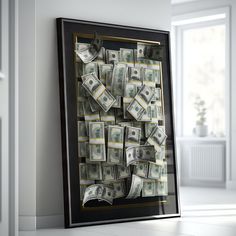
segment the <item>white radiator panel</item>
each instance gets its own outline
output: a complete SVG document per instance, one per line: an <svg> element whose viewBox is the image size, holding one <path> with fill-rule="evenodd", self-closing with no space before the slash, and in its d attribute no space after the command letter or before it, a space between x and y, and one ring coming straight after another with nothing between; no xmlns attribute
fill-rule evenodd
<svg viewBox="0 0 236 236"><path fill-rule="evenodd" d="M193 180L219 181L224 181L224 174L225 164L224 166L225 150L224 145L218 144L209 144L205 145L198 144L194 145L191 145L189 150L190 158L189 178Z"/></svg>

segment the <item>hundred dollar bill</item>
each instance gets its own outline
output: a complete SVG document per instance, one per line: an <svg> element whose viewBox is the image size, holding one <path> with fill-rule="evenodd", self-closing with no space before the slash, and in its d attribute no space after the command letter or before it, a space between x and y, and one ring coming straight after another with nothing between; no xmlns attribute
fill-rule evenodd
<svg viewBox="0 0 236 236"><path fill-rule="evenodd" d="M128 194L126 198L129 199L134 199L140 196L141 191L143 187L143 179L133 174L132 177L132 181L130 189Z"/></svg>
<svg viewBox="0 0 236 236"><path fill-rule="evenodd" d="M86 163L87 175L87 179L90 180L102 180L102 173L101 164L96 164L98 163L94 164L90 163Z"/></svg>
<svg viewBox="0 0 236 236"><path fill-rule="evenodd" d="M84 101L86 102L83 102L83 108L84 118L86 122L93 121L100 121L100 116L98 111L92 112L91 108L88 102Z"/></svg>
<svg viewBox="0 0 236 236"><path fill-rule="evenodd" d="M142 78L141 69L137 67L129 67L128 70L128 83L137 85L141 86L142 84Z"/></svg>
<svg viewBox="0 0 236 236"><path fill-rule="evenodd" d="M156 45L152 44L142 43L138 42L137 45L137 58L142 59L148 59L152 60L161 61L163 57L164 50L164 46L163 45L155 44Z"/></svg>
<svg viewBox="0 0 236 236"><path fill-rule="evenodd" d="M124 127L116 126L108 126L108 131L107 156L107 162L110 163L120 165L118 164L123 164L123 153L124 135Z"/></svg>
<svg viewBox="0 0 236 236"><path fill-rule="evenodd" d="M88 43L82 43L76 42L75 45L75 56L76 58L75 57L76 62L80 62L82 61L79 56L78 53L76 53L77 52L85 50L88 48L89 48L90 44ZM80 63L81 65L83 64L81 63Z"/></svg>
<svg viewBox="0 0 236 236"><path fill-rule="evenodd" d="M126 192L125 182L123 181L116 181L118 182L113 182L113 189L114 193L113 198L115 199L120 198L125 196Z"/></svg>
<svg viewBox="0 0 236 236"><path fill-rule="evenodd" d="M103 180L106 181L112 181L116 180L116 172L117 170L115 165L109 165L106 164L102 165Z"/></svg>
<svg viewBox="0 0 236 236"><path fill-rule="evenodd" d="M108 72L112 72L113 70L113 65L111 64L102 64L100 65L99 66L99 77L102 83L106 85L106 75Z"/></svg>
<svg viewBox="0 0 236 236"><path fill-rule="evenodd" d="M142 71L143 77L142 75L143 81L141 82L146 85L151 87L155 87L157 85L155 84L160 84L160 71L152 69L145 68L144 67Z"/></svg>
<svg viewBox="0 0 236 236"><path fill-rule="evenodd" d="M88 137L87 132L86 125L84 121L77 121L78 135L78 140L79 142L83 142L88 141Z"/></svg>
<svg viewBox="0 0 236 236"><path fill-rule="evenodd" d="M160 118L159 110L159 106L158 106L154 104L155 105L151 105L150 107L151 115L151 121L154 122L158 122L158 121Z"/></svg>
<svg viewBox="0 0 236 236"><path fill-rule="evenodd" d="M96 62L89 62L91 63L84 64L83 69L83 75L85 75L91 73L95 73L95 74L98 78L98 66Z"/></svg>
<svg viewBox="0 0 236 236"><path fill-rule="evenodd" d="M146 144L152 145L154 146L156 151L160 151L160 147L165 141L167 137L167 136L160 127L156 126L147 140Z"/></svg>
<svg viewBox="0 0 236 236"><path fill-rule="evenodd" d="M151 197L156 196L156 182L155 180L145 179L143 181L142 196L143 197Z"/></svg>
<svg viewBox="0 0 236 236"><path fill-rule="evenodd" d="M112 106L114 108L121 108L121 96L115 96L116 101L115 102Z"/></svg>
<svg viewBox="0 0 236 236"><path fill-rule="evenodd" d="M80 43L78 43L76 44L76 48L75 52L80 59L85 63L87 64L87 63L91 62L96 59L99 54L100 50L101 50L103 41L95 34L95 36L91 44L87 45L87 47L84 43L83 46L80 46Z"/></svg>
<svg viewBox="0 0 236 236"><path fill-rule="evenodd" d="M165 158L165 146L161 146L160 150L158 151L156 151L155 155L156 163L162 166L163 165L163 161Z"/></svg>
<svg viewBox="0 0 236 236"><path fill-rule="evenodd" d="M131 175L130 167L128 165L128 167L121 165L117 165L117 179L120 179L129 178Z"/></svg>
<svg viewBox="0 0 236 236"><path fill-rule="evenodd" d="M125 129L125 147L134 146L138 146L140 144L141 132L141 128L135 127L131 127L127 126Z"/></svg>
<svg viewBox="0 0 236 236"><path fill-rule="evenodd" d="M133 126L133 122L127 121L122 121L118 123L116 123L120 126L125 127L129 126L132 127Z"/></svg>
<svg viewBox="0 0 236 236"><path fill-rule="evenodd" d="M130 101L131 103L133 99L137 93L137 86L136 84L126 83L125 86L123 101L123 107L124 119L131 119L132 117L127 111L128 105L129 107Z"/></svg>
<svg viewBox="0 0 236 236"><path fill-rule="evenodd" d="M120 61L121 63L125 63L129 66L133 67L134 65L134 56L133 49L121 48L120 49Z"/></svg>
<svg viewBox="0 0 236 236"><path fill-rule="evenodd" d="M113 194L113 189L107 186L100 184L95 184L93 185L89 185L91 186L87 187L85 191L82 205L84 206L86 203L86 202L97 199L97 200L109 202L107 203L112 204L113 202L113 198L114 192Z"/></svg>
<svg viewBox="0 0 236 236"><path fill-rule="evenodd" d="M139 146L132 146L127 148L126 151L126 165L129 166L129 165L137 163L139 161L155 161L155 153L154 146L145 145L141 145Z"/></svg>
<svg viewBox="0 0 236 236"><path fill-rule="evenodd" d="M141 130L141 141L143 139L144 141L145 137L145 123L144 122L134 121L132 126L135 127L142 129Z"/></svg>
<svg viewBox="0 0 236 236"><path fill-rule="evenodd" d="M134 166L134 174L141 177L146 178L147 178L148 174L148 162L144 162L140 161Z"/></svg>
<svg viewBox="0 0 236 236"><path fill-rule="evenodd" d="M89 151L90 161L106 161L105 139L104 126L104 122L89 122Z"/></svg>
<svg viewBox="0 0 236 236"><path fill-rule="evenodd" d="M107 112L115 102L115 99L96 76L94 73L90 73L92 74L89 74L82 76L83 84L82 84L87 91L101 107L103 110Z"/></svg>
<svg viewBox="0 0 236 236"><path fill-rule="evenodd" d="M154 98L153 96L152 102L153 102L157 103L155 104L161 106L161 89L160 88L156 88L152 87L154 94Z"/></svg>
<svg viewBox="0 0 236 236"><path fill-rule="evenodd" d="M123 96L124 90L125 81L127 72L127 65L125 64L117 64L116 66L115 64L113 71L112 80L111 91L114 96Z"/></svg>
<svg viewBox="0 0 236 236"><path fill-rule="evenodd" d="M161 177L162 166L158 165L158 164L153 162L149 162L149 166L148 177L150 179L160 179Z"/></svg>
<svg viewBox="0 0 236 236"><path fill-rule="evenodd" d="M88 143L89 142L78 142L78 157L89 157L89 151L88 146L89 148Z"/></svg>
<svg viewBox="0 0 236 236"><path fill-rule="evenodd" d="M103 47L101 47L101 49L98 54L95 60L93 61L96 62L98 65L105 64L105 48Z"/></svg>
<svg viewBox="0 0 236 236"><path fill-rule="evenodd" d="M168 194L168 182L164 181L156 181L156 195L159 196L167 196Z"/></svg>
<svg viewBox="0 0 236 236"><path fill-rule="evenodd" d="M105 81L107 82L105 82L107 90L110 91L111 91L112 87L112 80L113 70L111 71L106 71L105 76Z"/></svg>
<svg viewBox="0 0 236 236"><path fill-rule="evenodd" d="M113 65L118 63L120 59L120 52L115 50L111 50L107 49L106 51L106 55L107 63L109 64L113 64Z"/></svg>
<svg viewBox="0 0 236 236"><path fill-rule="evenodd" d="M143 113L138 119L138 121L147 122L153 121L152 120L152 115L151 111L152 113L151 106L151 105L147 107L147 108Z"/></svg>
<svg viewBox="0 0 236 236"><path fill-rule="evenodd" d="M133 100L128 107L127 110L136 120L139 120L142 116L145 111L150 103L154 95L153 90L149 87L145 85L142 86L142 87L134 98Z"/></svg>
<svg viewBox="0 0 236 236"><path fill-rule="evenodd" d="M155 122L146 122L145 125L145 137L148 138L151 134L158 124Z"/></svg>

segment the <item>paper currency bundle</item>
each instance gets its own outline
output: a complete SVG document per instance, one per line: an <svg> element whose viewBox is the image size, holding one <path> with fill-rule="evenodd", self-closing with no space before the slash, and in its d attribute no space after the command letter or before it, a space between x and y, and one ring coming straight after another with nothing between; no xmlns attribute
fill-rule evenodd
<svg viewBox="0 0 236 236"><path fill-rule="evenodd" d="M137 43L137 48L127 48L123 47L118 50L106 49L102 40L97 36L90 44L77 42L75 46L76 60L75 64L77 84L77 112L78 150L80 185L80 198L82 205L86 208L86 203L93 200L104 201L110 204L116 204L116 199L122 198L131 199L142 197L156 197L168 195L167 160L165 154L165 148L167 136L165 132L164 107L161 77L161 61L163 56L162 45L151 45L143 43Z"/></svg>

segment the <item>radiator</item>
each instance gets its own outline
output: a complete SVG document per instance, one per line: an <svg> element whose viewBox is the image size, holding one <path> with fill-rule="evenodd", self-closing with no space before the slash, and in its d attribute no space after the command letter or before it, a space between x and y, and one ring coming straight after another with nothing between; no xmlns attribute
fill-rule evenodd
<svg viewBox="0 0 236 236"><path fill-rule="evenodd" d="M189 178L193 180L219 181L223 181L224 179L224 172L225 166L224 162L225 154L225 150L224 145L220 144L198 144L196 145L191 145L189 151L190 157L189 174Z"/></svg>

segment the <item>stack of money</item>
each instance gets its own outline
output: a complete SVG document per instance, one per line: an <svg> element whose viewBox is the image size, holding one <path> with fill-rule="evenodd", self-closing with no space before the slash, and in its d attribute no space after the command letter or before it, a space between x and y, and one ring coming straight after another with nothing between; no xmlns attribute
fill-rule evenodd
<svg viewBox="0 0 236 236"><path fill-rule="evenodd" d="M77 111L78 147L80 190L80 199L83 206L90 200L103 201L114 204L118 198L131 199L142 197L155 197L168 195L167 153L165 141L167 137L165 133L164 106L161 81L162 77L161 69L162 65L160 61L163 55L162 46L143 43L138 43L136 49L122 47L118 50L108 49L102 46L102 40L96 35L90 44L77 42L75 46L76 80L78 80L77 93Z"/></svg>
<svg viewBox="0 0 236 236"><path fill-rule="evenodd" d="M108 131L107 156L107 162L113 164L122 164L124 163L123 154L124 136L124 127L116 126L108 126Z"/></svg>
<svg viewBox="0 0 236 236"><path fill-rule="evenodd" d="M96 161L94 162L102 161L106 161L106 157L105 140L104 123L102 122L89 122L89 153L90 161Z"/></svg>
<svg viewBox="0 0 236 236"><path fill-rule="evenodd" d="M155 161L155 153L154 146L145 145L141 145L139 146L132 146L127 148L126 151L126 165L128 166L132 164L135 164L140 161Z"/></svg>
<svg viewBox="0 0 236 236"><path fill-rule="evenodd" d="M133 100L128 107L127 110L136 120L140 120L147 109L147 108L151 101L154 95L154 94L151 88L145 85L142 86L142 87L134 98Z"/></svg>
<svg viewBox="0 0 236 236"><path fill-rule="evenodd" d="M107 112L115 102L115 98L112 95L105 87L101 82L96 76L95 73L89 73L91 74L84 75L82 76L83 82L83 84L82 84L87 91L101 107L105 112Z"/></svg>
<svg viewBox="0 0 236 236"><path fill-rule="evenodd" d="M135 146L139 146L140 142L141 134L141 128L134 127L128 126L126 126L125 131L125 147Z"/></svg>
<svg viewBox="0 0 236 236"><path fill-rule="evenodd" d="M166 141L167 136L160 127L156 126L148 138L146 144L151 145L153 145L156 151L160 151L160 148L163 143L164 145L165 139Z"/></svg>

